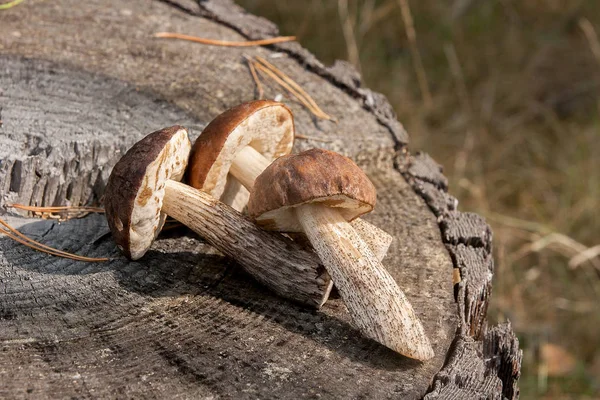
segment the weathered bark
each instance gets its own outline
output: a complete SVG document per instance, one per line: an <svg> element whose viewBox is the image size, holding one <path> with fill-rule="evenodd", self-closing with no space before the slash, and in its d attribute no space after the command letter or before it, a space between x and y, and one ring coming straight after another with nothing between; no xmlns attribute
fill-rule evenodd
<svg viewBox="0 0 600 400"><path fill-rule="evenodd" d="M493 278L492 239L491 229L480 216L470 213L463 213L456 211L457 201L447 193L447 179L443 176L441 168L427 154L418 154L414 157L403 152L398 156L396 164L416 192L420 194L437 218L440 225L443 240L453 260L454 268L459 269L461 281L454 286L461 320L456 338L448 353L448 358L444 367L435 377L430 392L424 397L428 400L452 398L465 400L475 398L498 399L515 399L519 397L518 382L520 375L522 354L516 337L509 323L497 326L486 332L487 327L486 316Z"/></svg>
<svg viewBox="0 0 600 400"><path fill-rule="evenodd" d="M253 49L220 48L152 38L153 32L171 30L207 37L236 40L272 36L277 29L269 22L241 11L229 1L116 1L30 0L0 14L0 192L2 205L12 202L41 205L93 203L101 198L109 171L124 150L146 133L178 122L196 133L212 118L231 106L253 98L254 85L241 55L269 56L278 51L284 55L272 61L303 86L328 113L338 118L340 124L314 120L305 108L289 100L299 132L332 140L326 144L298 140L296 151L319 145L344 153L363 166L378 189L378 206L370 219L395 237L384 263L414 306L434 347L436 358L422 364L402 357L357 334L340 299L330 300L319 313L304 309L272 295L233 264L194 237L172 235L158 240L149 255L134 263L121 257L110 239L104 218L96 215L63 223L4 216L9 222L48 245L86 255L113 257L109 263L92 264L52 258L0 238L0 398L129 397L187 398L209 397L284 398L323 397L416 398L446 393L464 398L471 392L486 397L515 397L520 362L518 345L507 326L486 332L485 315L492 273L490 229L480 219L456 211L456 201L446 193L447 183L434 161L422 155L413 157L404 149L408 138L384 97L360 87L357 74L341 62L328 69L295 42ZM453 266L460 269L462 277L455 302L452 283ZM268 97L278 93L269 88Z"/></svg>

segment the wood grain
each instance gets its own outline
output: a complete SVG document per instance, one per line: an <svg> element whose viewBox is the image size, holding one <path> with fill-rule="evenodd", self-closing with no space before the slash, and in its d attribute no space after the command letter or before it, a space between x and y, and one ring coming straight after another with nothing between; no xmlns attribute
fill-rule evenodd
<svg viewBox="0 0 600 400"><path fill-rule="evenodd" d="M447 193L447 180L442 174L442 168L427 155L423 153L412 156L407 152L401 152L395 163L416 192L421 194L439 222L443 240L453 260L454 267L459 270L461 281L456 285L455 290L460 316L459 333L449 351L445 366L434 378L433 385L426 398L430 400L450 398L455 399L487 398L494 399L515 399L519 397L518 382L520 375L522 356L518 341L509 323L497 326L488 331L486 317L491 292L494 269L492 254L492 231L483 218L473 213L456 212L457 201Z"/></svg>
<svg viewBox="0 0 600 400"><path fill-rule="evenodd" d="M340 123L313 120L309 112L294 102L287 102L294 112L298 132L332 141L322 145L350 156L366 170L378 189L378 206L370 219L395 237L384 264L409 298L435 348L436 358L422 364L401 357L358 334L339 299L328 302L320 313L307 310L272 295L235 265L189 233L159 238L146 261L129 262L119 256L108 236L105 221L99 215L62 223L3 216L45 244L91 256L107 255L115 259L103 265L53 259L0 238L0 380L1 398L199 398L203 397L238 398L420 398L430 392L459 394L450 370L459 368L463 391L475 390L483 397L516 397L520 349L507 326L476 342L466 334L466 299L455 303L452 285L453 261L438 223L456 207L437 164L410 155L404 147L409 139L385 97L359 86L360 78L345 62L326 67L295 42L254 49L217 48L152 38L153 33L166 30L225 40L259 39L277 34L274 24L244 12L230 1L115 1L31 0L0 14L0 103L3 125L0 129L0 205L15 201L38 205L83 204L100 200L108 174L121 153L144 134L179 122L197 134L207 122L229 107L254 97L254 85L243 60L243 54L268 58L307 90L326 113L338 118ZM482 304L487 301L486 281L474 282L470 293L483 293ZM494 366L483 363L483 346L494 354ZM452 245L469 247L477 241L457 239ZM298 141L295 151L309 148L313 143ZM265 93L271 98L279 93L271 88Z"/></svg>

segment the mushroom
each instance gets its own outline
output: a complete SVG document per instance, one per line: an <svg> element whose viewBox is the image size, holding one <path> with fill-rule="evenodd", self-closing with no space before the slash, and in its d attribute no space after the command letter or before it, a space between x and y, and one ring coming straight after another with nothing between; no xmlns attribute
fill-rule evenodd
<svg viewBox="0 0 600 400"><path fill-rule="evenodd" d="M186 128L174 126L151 133L132 147L115 165L108 180L104 201L107 221L117 245L129 259L137 260L145 254L160 231L167 215L171 216L189 227L224 254L235 260L259 281L281 296L319 308L327 298L332 285L317 256L312 252L302 250L299 245L281 235L262 230L238 212L205 193L178 182L183 176L187 163L191 146Z"/></svg>
<svg viewBox="0 0 600 400"><path fill-rule="evenodd" d="M406 356L420 360L430 359L434 355L431 345L417 316L408 300L393 278L376 258L370 249L348 222L373 209L376 199L375 188L363 171L348 158L330 151L319 149L312 149L296 155L288 155L275 160L255 181L248 204L248 213L262 228L284 232L304 232L329 273L347 307L354 322L363 334Z"/></svg>
<svg viewBox="0 0 600 400"><path fill-rule="evenodd" d="M240 211L245 207L248 201L248 191L252 189L255 180L273 160L291 152L294 139L294 129L293 114L284 104L269 100L258 100L241 104L226 111L210 122L193 145L188 170L188 181L190 185L210 194ZM384 258L392 241L392 236L378 227L360 219L355 219L352 224L380 260Z"/></svg>

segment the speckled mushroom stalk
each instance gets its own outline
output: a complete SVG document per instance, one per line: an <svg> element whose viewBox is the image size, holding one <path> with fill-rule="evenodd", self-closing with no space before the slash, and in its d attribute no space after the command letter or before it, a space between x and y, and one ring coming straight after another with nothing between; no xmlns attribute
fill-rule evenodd
<svg viewBox="0 0 600 400"><path fill-rule="evenodd" d="M375 188L363 172L351 160L336 153L319 149L314 149L299 154L281 157L270 165L256 180L250 195L248 213L265 229L286 232L304 232L329 273L348 309L354 322L362 333L395 351L406 356L420 360L433 358L433 350L421 324L410 303L391 275L386 270L367 245L347 221L372 210L376 197Z"/></svg>
<svg viewBox="0 0 600 400"><path fill-rule="evenodd" d="M190 185L207 192L240 211L247 205L248 193L252 188L255 180L276 158L291 153L294 137L294 129L293 114L284 104L268 100L258 100L241 104L226 111L215 118L204 130L193 146L190 159L188 176ZM368 222L359 218L351 222L354 228L370 247L380 261L384 258L393 239L388 233Z"/></svg>
<svg viewBox="0 0 600 400"><path fill-rule="evenodd" d="M248 272L279 295L304 304L319 308L327 298L331 289L331 282L314 252L302 250L299 245L281 235L265 232L235 210L203 192L178 182L182 177L187 164L191 146L186 129L177 125L150 134L133 146L114 167L108 181L105 196L106 217L115 242L128 258L136 260L142 257L150 247L163 225L167 214L191 228L219 251L235 260Z"/></svg>

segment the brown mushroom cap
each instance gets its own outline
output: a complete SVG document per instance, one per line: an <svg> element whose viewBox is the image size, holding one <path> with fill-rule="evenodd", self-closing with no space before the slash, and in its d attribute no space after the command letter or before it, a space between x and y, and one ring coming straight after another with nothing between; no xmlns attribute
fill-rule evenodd
<svg viewBox="0 0 600 400"><path fill-rule="evenodd" d="M294 155L284 156L276 160L256 179L248 205L248 214L266 229L290 232L301 232L302 229L295 216L294 208L309 203L320 203L337 209L346 220L350 221L372 210L376 201L376 190L364 172L350 159L337 153L322 149L313 149Z"/></svg>
<svg viewBox="0 0 600 400"><path fill-rule="evenodd" d="M241 104L226 111L211 121L193 145L187 175L188 184L202 190L219 199L225 190L229 169L239 151L249 145L262 154L269 160L273 160L283 155L289 154L292 148L294 139L294 131L293 116L291 112L284 104L268 100L258 100Z"/></svg>
<svg viewBox="0 0 600 400"><path fill-rule="evenodd" d="M161 210L166 179L181 180L186 167L191 146L186 129L180 126L174 126L151 133L132 147L117 163L112 171L107 184L104 201L106 217L114 239L118 246L128 258L135 260L141 258L149 248L162 227L166 216Z"/></svg>

